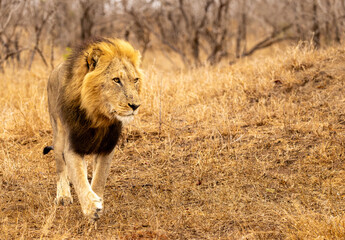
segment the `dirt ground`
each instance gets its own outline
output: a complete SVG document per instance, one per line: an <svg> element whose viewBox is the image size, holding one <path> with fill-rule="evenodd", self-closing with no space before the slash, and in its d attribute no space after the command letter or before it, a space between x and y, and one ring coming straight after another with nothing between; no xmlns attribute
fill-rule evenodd
<svg viewBox="0 0 345 240"><path fill-rule="evenodd" d="M306 47L295 47L271 56L244 59L230 66L208 66L186 71L162 70L156 65L147 65L144 70L147 76L143 96L143 104L136 120L126 127L116 151L105 192L105 214L95 225L84 218L74 190L74 204L67 206L55 206L54 201L56 193L55 164L52 153L42 156L43 147L52 143L52 135L47 108L46 83L50 70L37 63L30 72L23 68L6 67L0 78L0 239L261 239L345 239L345 110L345 45L315 51Z"/></svg>

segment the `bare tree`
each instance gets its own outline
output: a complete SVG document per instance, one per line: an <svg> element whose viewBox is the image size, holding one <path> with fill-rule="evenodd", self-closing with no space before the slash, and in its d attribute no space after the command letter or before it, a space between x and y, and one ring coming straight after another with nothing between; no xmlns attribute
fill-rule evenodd
<svg viewBox="0 0 345 240"><path fill-rule="evenodd" d="M209 19L204 19L209 21L204 25L207 26L203 31L207 38L209 46L211 50L208 56L207 61L213 64L220 62L222 58L228 55L228 42L231 35L229 34L230 30L230 14L229 10L230 6L230 0L222 0L218 1L212 1L213 11L209 15ZM205 7L205 14L207 14L207 10Z"/></svg>
<svg viewBox="0 0 345 240"><path fill-rule="evenodd" d="M226 57L230 60L251 55L259 50L284 41L295 43L299 41L312 41L316 48L329 44L341 42L345 28L345 2L341 0L309 0L301 1L283 0L279 1L271 0L240 0L236 1L226 0L104 0L97 1L87 0L70 1L66 0L52 1L0 0L0 66L5 62L21 63L25 61L30 69L36 56L46 65L53 66L54 58L54 49L59 48L63 50L79 41L89 38L94 35L111 36L123 36L139 47L144 58L146 52L154 48L160 51L170 59L171 53L178 54L186 66L199 66L205 63L216 64ZM28 56L20 53L26 50L32 51ZM50 51L43 51L46 46L50 46Z"/></svg>
<svg viewBox="0 0 345 240"><path fill-rule="evenodd" d="M26 2L13 2L8 0L0 1L0 69L2 70L3 63L9 59L16 59L18 63L20 60L20 53L25 50L27 50L27 48L21 46L20 40L22 32L20 28L22 23L23 14L23 10L25 6Z"/></svg>
<svg viewBox="0 0 345 240"><path fill-rule="evenodd" d="M141 16L136 14L137 9L135 10L132 5L130 7L128 1L124 0L122 0L122 6L126 15L130 17L131 18L131 22L126 22L127 26L124 33L125 39L128 41L130 37L131 33L134 37L141 47L141 51L142 59L144 59L146 51L148 50L149 45L151 41L151 34L147 27L146 26L146 22L142 21ZM142 13L143 15L146 13Z"/></svg>
<svg viewBox="0 0 345 240"><path fill-rule="evenodd" d="M142 32L149 32L165 46L169 49L178 54L186 65L193 63L194 67L201 64L201 50L207 55L207 61L213 64L220 61L223 57L227 55L226 42L229 31L229 12L230 0L205 0L201 1L183 0L178 1L152 1L150 2L144 1L137 5L133 5L129 6L128 1L122 1L124 8L127 13L133 20L138 28Z"/></svg>
<svg viewBox="0 0 345 240"><path fill-rule="evenodd" d="M79 0L81 11L82 15L80 19L81 33L81 39L84 40L90 38L92 35L92 30L95 24L95 21L96 7L97 2L90 0Z"/></svg>
<svg viewBox="0 0 345 240"><path fill-rule="evenodd" d="M43 53L40 45L43 32L43 31L54 12L54 6L51 4L44 2L31 2L30 9L31 15L32 13L32 18L34 34L34 46L32 47L30 61L29 59L29 64L28 69L30 70L36 53L38 53L42 60L45 66L49 66L48 65L47 61Z"/></svg>
<svg viewBox="0 0 345 240"><path fill-rule="evenodd" d="M112 7L113 11L116 12L116 1L98 0L99 1L89 0L79 0L80 18L80 24L81 40L86 40L93 36L98 34L100 32L106 32L105 28L108 21L108 17L106 13L106 8ZM110 16L112 12L111 9L107 9Z"/></svg>

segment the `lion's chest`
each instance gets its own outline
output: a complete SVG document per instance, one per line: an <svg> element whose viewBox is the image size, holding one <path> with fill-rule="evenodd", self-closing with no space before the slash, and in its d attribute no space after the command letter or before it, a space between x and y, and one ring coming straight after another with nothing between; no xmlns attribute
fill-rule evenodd
<svg viewBox="0 0 345 240"><path fill-rule="evenodd" d="M91 128L84 130L71 130L70 135L70 139L73 150L77 153L81 155L96 154L109 154L113 150L117 143L120 136L122 127L120 123L116 123L106 128Z"/></svg>

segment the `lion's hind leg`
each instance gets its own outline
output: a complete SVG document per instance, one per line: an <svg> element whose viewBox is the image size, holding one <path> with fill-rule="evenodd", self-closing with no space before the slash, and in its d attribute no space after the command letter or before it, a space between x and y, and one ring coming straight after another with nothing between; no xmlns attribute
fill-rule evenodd
<svg viewBox="0 0 345 240"><path fill-rule="evenodd" d="M56 163L57 177L57 191L56 202L57 204L66 205L71 204L73 201L70 190L70 184L69 184L67 168L66 163L64 157L63 148L64 150L64 132L61 131L62 128L57 128L59 129L54 128L54 151Z"/></svg>

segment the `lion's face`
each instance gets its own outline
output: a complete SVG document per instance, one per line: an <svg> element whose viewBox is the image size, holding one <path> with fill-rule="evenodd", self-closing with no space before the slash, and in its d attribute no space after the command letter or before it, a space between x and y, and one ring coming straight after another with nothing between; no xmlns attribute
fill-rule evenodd
<svg viewBox="0 0 345 240"><path fill-rule="evenodd" d="M134 116L138 113L138 109L141 104L140 97L139 97L141 86L141 74L128 60L124 59L120 59L114 58L104 73L104 79L102 84L101 89L100 95L104 102L106 111L104 114L110 118L115 118L120 121L125 122L132 120Z"/></svg>
<svg viewBox="0 0 345 240"><path fill-rule="evenodd" d="M94 127L105 126L111 124L116 120L120 121L124 123L131 121L138 112L138 109L141 104L140 96L142 77L141 70L136 67L131 60L125 57L121 58L116 57L109 59L96 49L92 51L92 53L88 55L88 72L85 76L82 84L81 99L81 107L85 109L87 114L92 121Z"/></svg>

